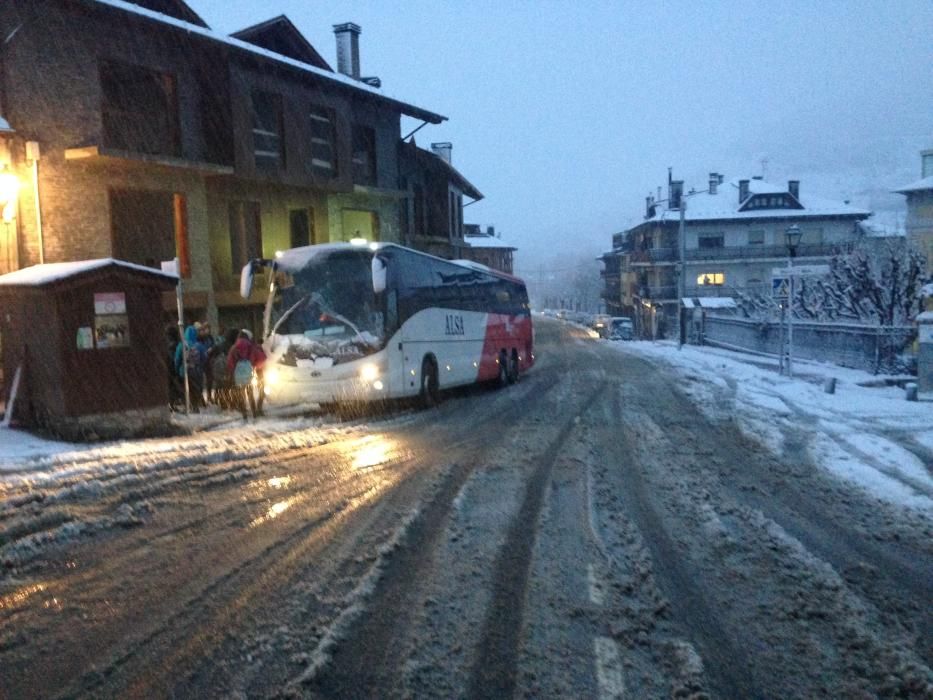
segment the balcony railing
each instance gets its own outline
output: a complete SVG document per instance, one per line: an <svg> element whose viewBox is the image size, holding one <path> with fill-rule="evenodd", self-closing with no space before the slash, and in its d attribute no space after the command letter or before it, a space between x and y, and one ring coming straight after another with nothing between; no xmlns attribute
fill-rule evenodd
<svg viewBox="0 0 933 700"><path fill-rule="evenodd" d="M757 245L708 248L692 248L685 251L686 261L708 261L754 259L765 258L780 260L788 258L788 248L782 245L769 246ZM633 251L630 259L633 264L648 264L670 262L677 262L679 258L679 250L667 246L642 250ZM850 252L855 243L838 243L832 244L822 243L820 244L804 244L797 247L797 257L829 257Z"/></svg>
<svg viewBox="0 0 933 700"><path fill-rule="evenodd" d="M649 263L672 262L677 260L677 250L674 248L652 248L648 249L632 251L631 260L634 263Z"/></svg>
<svg viewBox="0 0 933 700"><path fill-rule="evenodd" d="M702 260L729 260L759 258L771 258L779 260L786 259L789 253L787 247L783 245L766 246L762 245L747 245L745 246L687 249L686 254L687 261ZM849 243L831 244L804 244L797 247L797 257L828 257L850 251L853 244Z"/></svg>

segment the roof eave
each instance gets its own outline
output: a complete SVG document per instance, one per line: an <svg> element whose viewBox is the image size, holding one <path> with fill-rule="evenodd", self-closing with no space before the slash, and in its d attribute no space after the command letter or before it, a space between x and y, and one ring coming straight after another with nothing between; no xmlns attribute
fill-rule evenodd
<svg viewBox="0 0 933 700"><path fill-rule="evenodd" d="M320 77L340 87L353 91L361 96L386 103L394 107L403 114L434 124L438 124L448 119L447 117L385 95L370 86L338 73L329 72L306 63L292 59L232 37L222 35L205 26L201 26L143 8L125 0L88 0L96 5L125 12L136 17L179 31L186 32L188 36L194 35L213 42L250 54L255 57L300 70L309 74Z"/></svg>

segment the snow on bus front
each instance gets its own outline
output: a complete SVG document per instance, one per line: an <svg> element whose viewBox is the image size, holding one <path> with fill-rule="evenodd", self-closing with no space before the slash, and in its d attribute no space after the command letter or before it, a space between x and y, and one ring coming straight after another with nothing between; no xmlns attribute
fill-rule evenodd
<svg viewBox="0 0 933 700"><path fill-rule="evenodd" d="M273 314L273 327L267 342L271 361L266 380L267 393L270 399L284 403L303 402L319 403L356 399L378 398L384 390L379 352L384 346L384 316L380 300L372 289L371 256L366 251L339 249L322 255L310 256L301 266L281 269L277 272Z"/></svg>

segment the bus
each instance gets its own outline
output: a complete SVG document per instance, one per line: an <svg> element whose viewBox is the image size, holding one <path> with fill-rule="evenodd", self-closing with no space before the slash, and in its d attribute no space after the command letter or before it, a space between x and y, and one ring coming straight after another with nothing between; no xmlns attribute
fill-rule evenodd
<svg viewBox="0 0 933 700"><path fill-rule="evenodd" d="M470 261L447 261L397 244L356 241L306 246L278 252L273 260L259 259L248 262L241 275L241 295L249 298L255 273L265 267L271 275L268 298L264 315L263 345L267 355L263 381L267 399L276 403L305 403L328 404L419 396L424 405L436 404L441 390L486 381L498 381L503 386L514 382L534 364L531 312L525 284L518 278Z"/></svg>

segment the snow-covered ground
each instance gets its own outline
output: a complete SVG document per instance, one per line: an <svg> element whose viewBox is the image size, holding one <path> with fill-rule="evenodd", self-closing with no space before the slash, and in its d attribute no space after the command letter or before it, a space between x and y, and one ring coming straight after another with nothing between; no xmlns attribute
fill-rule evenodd
<svg viewBox="0 0 933 700"><path fill-rule="evenodd" d="M861 371L808 362L796 362L797 378L779 376L773 360L717 348L686 346L679 351L673 342L620 342L602 341L624 352L634 353L671 367L683 378L686 390L710 416L732 416L746 433L779 453L788 451L788 435L803 435L806 453L829 471L890 502L933 511L933 401L907 402L902 388L864 385L878 384L880 378ZM38 487L64 479L79 481L109 474L263 456L280 449L325 443L346 428L326 425L321 419L274 417L246 424L231 414L210 412L176 419L196 434L182 437L93 444L72 444L43 439L24 431L0 428L0 489L26 481ZM837 379L835 395L824 392L823 381L830 376Z"/></svg>
<svg viewBox="0 0 933 700"><path fill-rule="evenodd" d="M329 442L338 434L344 434L348 428L338 425L326 425L321 418L274 416L250 422L243 421L237 414L210 407L204 412L187 416L178 413L173 420L182 428L194 434L167 438L95 443L68 443L43 438L23 430L0 427L0 494L11 485L27 482L37 487L64 480L78 481L132 471L136 472L171 467L255 458L280 450Z"/></svg>
<svg viewBox="0 0 933 700"><path fill-rule="evenodd" d="M907 402L903 388L882 386L884 378L866 372L811 362L795 362L795 378L778 375L775 360L712 347L683 346L679 351L674 341L652 342L611 342L619 351L637 354L674 368L684 380L684 388L707 413L720 418L731 415L745 432L779 454L794 450L787 436L801 436L808 456L827 470L887 501L919 509L933 510L933 399ZM824 392L824 381L833 376L837 381L834 395Z"/></svg>

